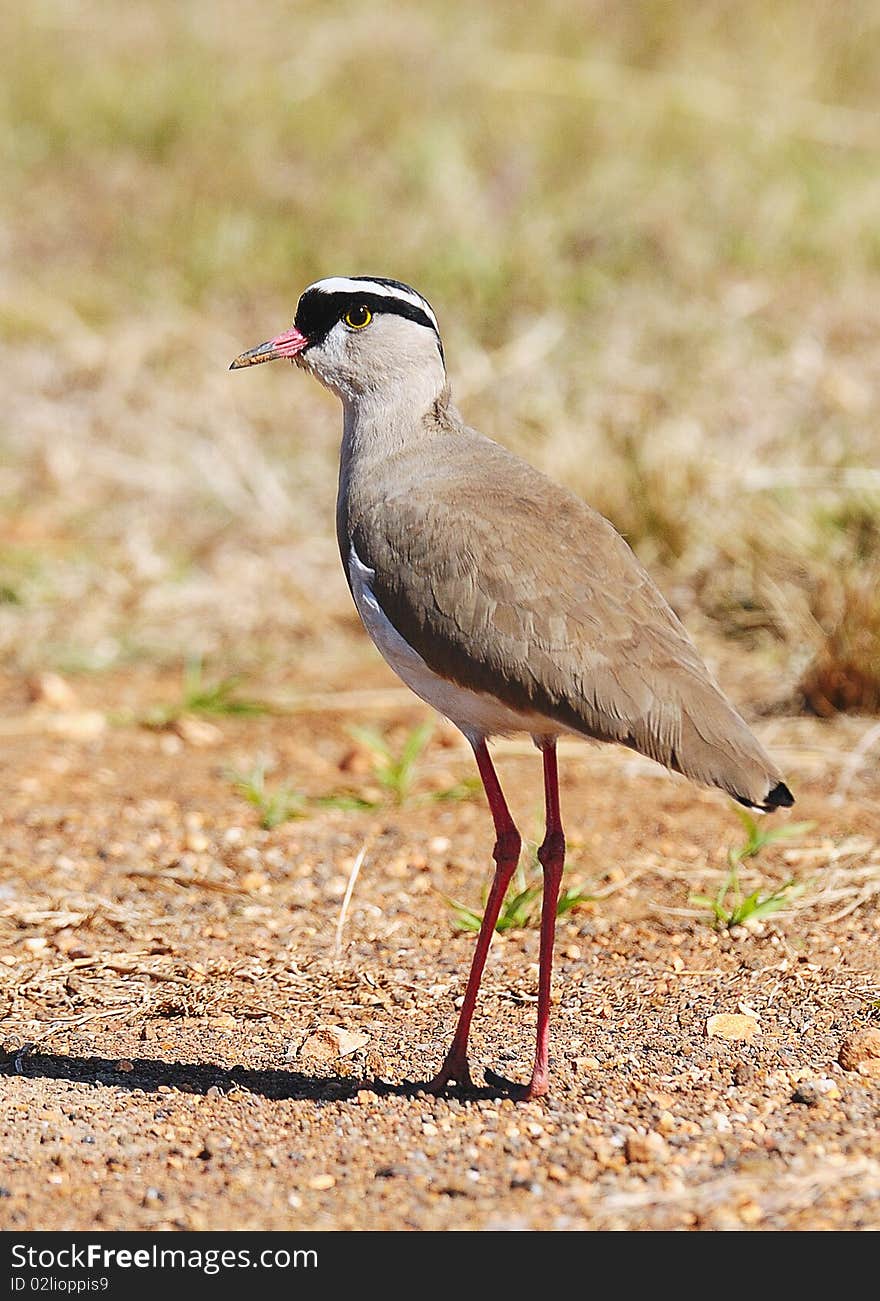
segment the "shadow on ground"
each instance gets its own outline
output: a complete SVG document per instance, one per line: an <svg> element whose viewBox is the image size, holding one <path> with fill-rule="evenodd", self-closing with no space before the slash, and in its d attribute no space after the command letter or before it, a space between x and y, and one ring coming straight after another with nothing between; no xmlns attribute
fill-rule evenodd
<svg viewBox="0 0 880 1301"><path fill-rule="evenodd" d="M119 1058L80 1057L32 1052L26 1049L0 1063L0 1075L37 1079L57 1079L112 1088L156 1092L163 1085L189 1093L206 1094L212 1087L225 1094L236 1088L273 1100L342 1101L352 1099L365 1088L376 1094L409 1097L424 1095L424 1083L407 1081L401 1084L392 1084L376 1079L311 1076L284 1068L256 1070L238 1066L227 1068L210 1063L198 1064L171 1062L147 1058L128 1059L132 1068L119 1069ZM469 1100L506 1097L510 1086L499 1077L491 1086L448 1091L451 1096L466 1096Z"/></svg>

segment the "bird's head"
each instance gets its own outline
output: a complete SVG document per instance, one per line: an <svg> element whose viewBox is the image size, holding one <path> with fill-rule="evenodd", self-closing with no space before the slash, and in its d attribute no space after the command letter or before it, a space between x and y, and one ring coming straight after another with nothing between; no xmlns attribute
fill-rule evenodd
<svg viewBox="0 0 880 1301"><path fill-rule="evenodd" d="M418 376L428 381L436 380L438 391L445 383L445 364L436 318L430 304L417 291L397 280L371 277L329 278L315 282L304 291L297 306L293 328L235 358L230 370L286 357L311 373L346 402L367 396L381 396L387 391L398 391Z"/></svg>

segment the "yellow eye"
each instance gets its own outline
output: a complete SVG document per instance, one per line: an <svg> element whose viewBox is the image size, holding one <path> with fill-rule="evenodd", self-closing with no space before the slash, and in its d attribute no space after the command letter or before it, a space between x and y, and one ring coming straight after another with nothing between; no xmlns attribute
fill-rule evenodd
<svg viewBox="0 0 880 1301"><path fill-rule="evenodd" d="M344 323L352 329L359 330L364 328L369 325L372 319L372 312L364 305L359 305L350 309L344 316Z"/></svg>

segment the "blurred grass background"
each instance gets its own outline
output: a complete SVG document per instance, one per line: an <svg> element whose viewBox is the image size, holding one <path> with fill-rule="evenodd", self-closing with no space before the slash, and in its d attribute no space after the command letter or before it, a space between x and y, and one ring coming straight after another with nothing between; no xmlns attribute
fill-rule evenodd
<svg viewBox="0 0 880 1301"><path fill-rule="evenodd" d="M5 398L0 423L0 646L9 669L103 670L137 662L164 666L198 652L231 669L291 674L303 685L372 661L339 572L332 526L340 416L334 400L285 366L229 376L228 360L286 325L302 288L319 275L373 273L412 281L437 308L455 393L467 419L580 491L627 535L706 647L744 641L772 684L770 704L880 709L880 431L880 9L868 0L676 3L392 3L164 0L124 8L88 0L38 0L0 14L5 63L0 89L0 340Z"/></svg>

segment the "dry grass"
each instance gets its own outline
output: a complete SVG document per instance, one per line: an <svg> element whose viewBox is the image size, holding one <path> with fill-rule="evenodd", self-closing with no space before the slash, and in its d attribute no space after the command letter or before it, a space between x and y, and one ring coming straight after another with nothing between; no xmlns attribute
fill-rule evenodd
<svg viewBox="0 0 880 1301"><path fill-rule="evenodd" d="M880 713L880 567L876 563L866 571L845 575L842 582L835 584L838 609L814 660L802 678L800 688L807 706L821 717L828 717L837 712Z"/></svg>

